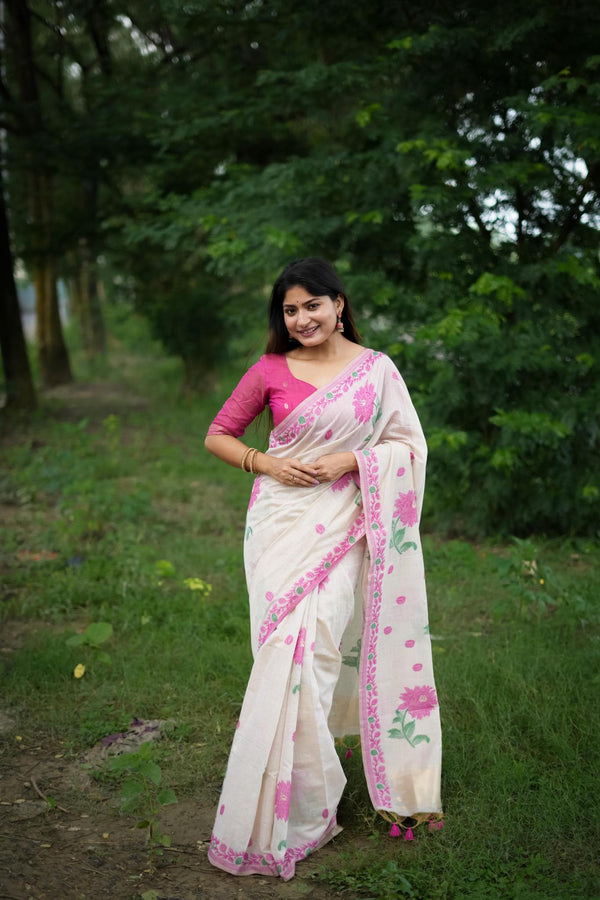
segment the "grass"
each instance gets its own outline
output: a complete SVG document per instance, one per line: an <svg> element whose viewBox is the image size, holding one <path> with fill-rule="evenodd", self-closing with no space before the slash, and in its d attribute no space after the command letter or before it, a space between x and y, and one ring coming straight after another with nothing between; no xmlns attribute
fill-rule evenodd
<svg viewBox="0 0 600 900"><path fill-rule="evenodd" d="M202 438L219 399L178 396L178 364L162 357L143 331L126 335L121 322L121 341L112 348L117 363L102 372L110 389L82 399L50 397L34 417L14 421L5 440L0 495L5 517L1 538L2 616L22 633L23 646L3 655L3 708L17 721L18 733L79 753L107 734L124 729L132 717L171 718L177 723L161 763L165 783L181 796L195 796L200 783L216 799L251 662L241 541L250 480L205 454ZM598 547L586 540L523 541L504 546L476 545L427 535L424 540L436 674L443 720L445 829L431 834L423 830L412 843L391 839L369 804L358 754L345 761L349 782L339 815L347 829L336 842L337 852L310 877L344 898L414 897L420 900L471 898L600 898L597 851L600 845L598 772L600 656ZM114 635L101 647L111 655L108 665L93 646L70 647L66 640L92 622L111 622ZM72 675L78 662L87 666L82 679ZM79 375L88 375L80 359Z"/></svg>

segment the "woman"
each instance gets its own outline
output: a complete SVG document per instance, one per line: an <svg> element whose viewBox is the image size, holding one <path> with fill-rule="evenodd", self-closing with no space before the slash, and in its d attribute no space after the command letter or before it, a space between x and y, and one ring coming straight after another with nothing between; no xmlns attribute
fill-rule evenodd
<svg viewBox="0 0 600 900"><path fill-rule="evenodd" d="M393 824L391 834L415 820L439 820L441 736L431 661L423 567L417 524L423 497L426 444L404 382L388 357L361 346L345 291L332 265L318 258L295 260L277 279L272 292L269 316L270 332L266 354L250 368L211 425L205 442L208 450L227 463L256 474L248 510L244 558L250 600L253 665L232 748L209 851L211 863L234 874L272 874L291 879L296 863L340 832L335 814L345 782L333 737L360 733L364 767L373 806ZM275 421L266 454L248 447L239 439L247 426L268 405Z"/></svg>

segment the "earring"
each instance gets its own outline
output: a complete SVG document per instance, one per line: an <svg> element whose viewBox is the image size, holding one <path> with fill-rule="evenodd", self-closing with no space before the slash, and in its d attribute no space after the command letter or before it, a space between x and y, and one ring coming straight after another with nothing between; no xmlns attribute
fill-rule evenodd
<svg viewBox="0 0 600 900"><path fill-rule="evenodd" d="M344 333L344 325L342 321L342 317L340 312L340 314L338 314L336 326L336 331L341 332L339 333Z"/></svg>

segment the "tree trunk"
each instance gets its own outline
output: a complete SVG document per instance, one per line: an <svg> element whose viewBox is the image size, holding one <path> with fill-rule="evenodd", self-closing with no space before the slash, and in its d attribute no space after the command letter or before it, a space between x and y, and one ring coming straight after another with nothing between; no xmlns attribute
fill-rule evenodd
<svg viewBox="0 0 600 900"><path fill-rule="evenodd" d="M49 175L37 172L33 179L33 205L35 212L35 219L41 233L40 247L35 260L34 280L36 292L36 334L42 383L46 388L73 381L68 354L63 335L60 319L57 286L57 266L55 258L48 251L52 219L52 182Z"/></svg>
<svg viewBox="0 0 600 900"><path fill-rule="evenodd" d="M13 274L13 264L8 225L1 180L0 181L0 345L6 384L6 407L18 409L33 409L36 405L36 398L23 331L20 311Z"/></svg>
<svg viewBox="0 0 600 900"><path fill-rule="evenodd" d="M59 313L56 282L57 268L52 249L53 222L52 177L39 161L39 155L29 153L25 166L29 168L31 192L31 209L36 238L36 245L33 253L34 281L36 289L37 335L41 377L44 387L72 381L72 377L67 350L63 337ZM31 13L27 3L22 0L7 0L8 21L16 51L15 65L20 99L27 120L26 139L34 138L40 143L44 141L44 124L37 83L37 77L31 27Z"/></svg>

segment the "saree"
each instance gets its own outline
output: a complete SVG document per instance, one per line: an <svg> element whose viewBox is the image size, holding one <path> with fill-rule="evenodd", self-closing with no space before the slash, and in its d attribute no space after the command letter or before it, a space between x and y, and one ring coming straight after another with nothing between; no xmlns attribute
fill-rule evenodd
<svg viewBox="0 0 600 900"><path fill-rule="evenodd" d="M359 734L365 775L372 804L387 820L401 824L407 816L420 821L440 815L441 729L432 665L423 561L418 529L425 479L426 443L408 391L393 362L385 355L367 348L327 385L304 399L270 434L268 454L309 462L327 453L353 451L359 470L309 488L293 488L261 474L254 481L246 520L244 558L249 595L253 666L236 728L208 854L212 864L230 873L274 875L289 881L297 863L339 833L336 814L346 779L335 746L335 737Z"/></svg>

